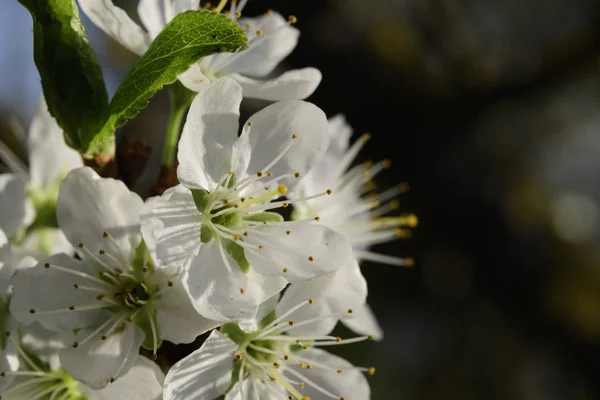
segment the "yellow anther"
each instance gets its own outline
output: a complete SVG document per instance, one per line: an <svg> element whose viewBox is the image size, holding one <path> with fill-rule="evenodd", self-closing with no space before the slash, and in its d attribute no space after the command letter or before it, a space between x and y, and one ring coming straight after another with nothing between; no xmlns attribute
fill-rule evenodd
<svg viewBox="0 0 600 400"><path fill-rule="evenodd" d="M173 286L173 282L172 281L168 281L167 284L170 288L171 287Z"/></svg>
<svg viewBox="0 0 600 400"><path fill-rule="evenodd" d="M417 226L418 224L418 218L416 215L412 214L408 216L407 223L409 227L413 228Z"/></svg>
<svg viewBox="0 0 600 400"><path fill-rule="evenodd" d="M360 139L365 142L370 140L371 138L371 133L367 132L362 135Z"/></svg>
<svg viewBox="0 0 600 400"><path fill-rule="evenodd" d="M298 383L298 385L300 389L304 389L305 385L303 382L299 382L301 383ZM306 396L301 400L310 400L310 397Z"/></svg>
<svg viewBox="0 0 600 400"><path fill-rule="evenodd" d="M274 10L271 9L267 10L266 14L267 16L271 16L273 15L273 11Z"/></svg>
<svg viewBox="0 0 600 400"><path fill-rule="evenodd" d="M301 347L305 350L306 350L310 347L308 345L304 345ZM312 365L311 367L309 363L307 366L307 368L312 368Z"/></svg>
<svg viewBox="0 0 600 400"><path fill-rule="evenodd" d="M305 364L302 362L301 362L297 365L301 368L305 368Z"/></svg>
<svg viewBox="0 0 600 400"><path fill-rule="evenodd" d="M293 326L294 325L294 321L290 320L291 321L288 321L289 326Z"/></svg>
<svg viewBox="0 0 600 400"><path fill-rule="evenodd" d="M295 172L294 175L295 178L299 178L300 177L300 173L299 172Z"/></svg>
<svg viewBox="0 0 600 400"><path fill-rule="evenodd" d="M400 228L396 228L395 230L395 234L398 238L402 238L404 239L409 238L412 234L410 230Z"/></svg>
<svg viewBox="0 0 600 400"><path fill-rule="evenodd" d="M317 216L313 218L315 219L314 220L318 222L320 221L320 217L318 216Z"/></svg>
<svg viewBox="0 0 600 400"><path fill-rule="evenodd" d="M156 353L152 353L151 358L153 360L157 360L158 357Z"/></svg>
<svg viewBox="0 0 600 400"><path fill-rule="evenodd" d="M264 246L263 245L259 245L258 248L260 250L262 250Z"/></svg>
<svg viewBox="0 0 600 400"><path fill-rule="evenodd" d="M235 355L236 360L238 360L238 361L242 359L242 354L239 353Z"/></svg>
<svg viewBox="0 0 600 400"><path fill-rule="evenodd" d="M353 312L352 308L349 308L347 311L348 314L352 314Z"/></svg>
<svg viewBox="0 0 600 400"><path fill-rule="evenodd" d="M312 367L312 365L311 364L307 364L307 369L311 369ZM308 346L305 347L308 348Z"/></svg>
<svg viewBox="0 0 600 400"><path fill-rule="evenodd" d="M289 272L288 271L288 268L284 268L281 270L285 273Z"/></svg>
<svg viewBox="0 0 600 400"><path fill-rule="evenodd" d="M374 375L376 371L375 367L370 367L368 370L368 374L371 376L373 376Z"/></svg>
<svg viewBox="0 0 600 400"><path fill-rule="evenodd" d="M341 336L340 338L339 336L335 338L336 342L341 342L342 338L341 340Z"/></svg>
<svg viewBox="0 0 600 400"><path fill-rule="evenodd" d="M414 266L414 259L412 258L407 258L405 261L405 265L408 267L410 267Z"/></svg>
<svg viewBox="0 0 600 400"><path fill-rule="evenodd" d="M289 229L287 232L286 230L286 235L288 235L288 237L291 233L291 232Z"/></svg>
<svg viewBox="0 0 600 400"><path fill-rule="evenodd" d="M279 368L280 366L280 364L276 362L274 362L273 365L275 368Z"/></svg>
<svg viewBox="0 0 600 400"><path fill-rule="evenodd" d="M286 208L290 205L289 204L288 202L284 202L282 206L285 208Z"/></svg>
<svg viewBox="0 0 600 400"><path fill-rule="evenodd" d="M241 16L241 12L236 12L235 15L236 18L240 18Z"/></svg>
<svg viewBox="0 0 600 400"><path fill-rule="evenodd" d="M72 346L73 348L77 348L79 347L79 343L77 342L73 342Z"/></svg>
<svg viewBox="0 0 600 400"><path fill-rule="evenodd" d="M115 379L114 377L111 377L109 381L110 383L114 383Z"/></svg>
<svg viewBox="0 0 600 400"><path fill-rule="evenodd" d="M283 359L287 361L288 359L289 361L289 356L288 355L284 355Z"/></svg>
<svg viewBox="0 0 600 400"><path fill-rule="evenodd" d="M312 262L314 261L314 257L313 256L309 256L308 259L311 263Z"/></svg>
<svg viewBox="0 0 600 400"><path fill-rule="evenodd" d="M269 191L270 189L270 187L265 185L264 188L265 191Z"/></svg>
<svg viewBox="0 0 600 400"><path fill-rule="evenodd" d="M271 177L273 175L271 171L268 171L267 174L268 177Z"/></svg>
<svg viewBox="0 0 600 400"><path fill-rule="evenodd" d="M326 192L327 195L331 195L332 194L332 190L331 189L327 189Z"/></svg>
<svg viewBox="0 0 600 400"><path fill-rule="evenodd" d="M310 298L307 300L309 304L313 304L314 302L315 301L311 298Z"/></svg>
<svg viewBox="0 0 600 400"><path fill-rule="evenodd" d="M104 299L105 295L103 294L98 294L100 295L96 296L96 299L100 301Z"/></svg>
<svg viewBox="0 0 600 400"><path fill-rule="evenodd" d="M102 249L100 249L99 252L100 255L104 255L105 253L106 252Z"/></svg>
<svg viewBox="0 0 600 400"><path fill-rule="evenodd" d="M252 24L248 23L247 22L246 27L247 29L251 29L252 28Z"/></svg>
<svg viewBox="0 0 600 400"><path fill-rule="evenodd" d="M74 284L73 286L76 290L77 288L78 290L79 286L78 284Z"/></svg>
<svg viewBox="0 0 600 400"><path fill-rule="evenodd" d="M391 161L392 160L386 159L382 161L382 166L385 168L390 168L392 164Z"/></svg>
<svg viewBox="0 0 600 400"><path fill-rule="evenodd" d="M339 369L337 371L338 374L342 374L343 372L343 370Z"/></svg>
<svg viewBox="0 0 600 400"><path fill-rule="evenodd" d="M292 136L292 139L296 139L299 137L295 134L292 134L291 138Z"/></svg>
<svg viewBox="0 0 600 400"><path fill-rule="evenodd" d="M50 268L50 264L49 263L45 263L44 266L46 268Z"/></svg>
<svg viewBox="0 0 600 400"><path fill-rule="evenodd" d="M240 201L243 202L247 199L244 197L240 197Z"/></svg>
<svg viewBox="0 0 600 400"><path fill-rule="evenodd" d="M233 239L234 241L238 241L240 239L239 235L235 234L234 236L233 234Z"/></svg>
<svg viewBox="0 0 600 400"><path fill-rule="evenodd" d="M244 288L240 288L240 293L243 294L245 293L245 289Z"/></svg>
<svg viewBox="0 0 600 400"><path fill-rule="evenodd" d="M264 33L265 32L261 29L260 29L256 31L256 35L258 36L262 36Z"/></svg>
<svg viewBox="0 0 600 400"><path fill-rule="evenodd" d="M81 248L85 247L84 246L83 243L78 243L78 247Z"/></svg>
<svg viewBox="0 0 600 400"><path fill-rule="evenodd" d="M367 338L369 340L373 340L373 336L372 335L368 335Z"/></svg>
<svg viewBox="0 0 600 400"><path fill-rule="evenodd" d="M109 236L110 235L106 232L103 232L103 238L108 238Z"/></svg>
<svg viewBox="0 0 600 400"><path fill-rule="evenodd" d="M297 22L297 17L293 15L291 15L288 17L288 21L292 24L298 23Z"/></svg>
<svg viewBox="0 0 600 400"><path fill-rule="evenodd" d="M390 202L390 206L392 209L396 209L400 207L400 204L398 200L393 200Z"/></svg>
<svg viewBox="0 0 600 400"><path fill-rule="evenodd" d="M403 193L409 190L410 188L408 183L406 182L402 182L399 186L401 193Z"/></svg>
<svg viewBox="0 0 600 400"><path fill-rule="evenodd" d="M243 231L243 236L247 236L246 237L248 236L248 232L246 230L244 233Z"/></svg>
<svg viewBox="0 0 600 400"><path fill-rule="evenodd" d="M260 171L256 173L257 177L262 177L263 175L264 174Z"/></svg>
<svg viewBox="0 0 600 400"><path fill-rule="evenodd" d="M277 190L280 194L284 195L287 194L288 190L288 189L287 185L283 184L279 184L281 185L278 185Z"/></svg>
<svg viewBox="0 0 600 400"><path fill-rule="evenodd" d="M208 9L212 8L212 4L211 2L207 2L206 4L205 2L204 8Z"/></svg>

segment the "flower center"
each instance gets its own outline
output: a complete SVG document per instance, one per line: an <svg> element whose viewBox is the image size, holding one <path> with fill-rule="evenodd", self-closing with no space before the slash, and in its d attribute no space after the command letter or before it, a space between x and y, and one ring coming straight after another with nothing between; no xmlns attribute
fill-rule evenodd
<svg viewBox="0 0 600 400"><path fill-rule="evenodd" d="M7 387L2 393L2 400L17 400L26 398L31 399L56 399L85 400L85 396L82 393L79 387L81 384L74 379L63 369L52 371L46 370L38 367L33 370L9 372L4 372L0 373L0 377L9 376L17 376L22 378Z"/></svg>

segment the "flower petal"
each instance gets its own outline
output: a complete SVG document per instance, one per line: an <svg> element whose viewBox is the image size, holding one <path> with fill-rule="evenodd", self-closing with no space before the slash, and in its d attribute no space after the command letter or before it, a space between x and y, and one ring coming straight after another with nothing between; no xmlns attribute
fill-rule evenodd
<svg viewBox="0 0 600 400"><path fill-rule="evenodd" d="M261 250L246 251L246 257L252 266L258 273L269 276L282 276L291 282L308 279L332 273L342 266L352 255L351 243L341 234L323 225L306 221L267 224L252 229L261 233L249 234L245 239L246 243L256 246L262 246Z"/></svg>
<svg viewBox="0 0 600 400"><path fill-rule="evenodd" d="M363 335L371 335L375 340L379 340L383 339L383 331L369 305L365 303L362 307L355 307L351 316L349 316L341 320L341 322L354 332Z"/></svg>
<svg viewBox="0 0 600 400"><path fill-rule="evenodd" d="M341 158L348 149L349 147L349 141L352 135L353 131L351 127L347 122L345 116L342 114L338 114L328 120L330 143L327 153L335 156Z"/></svg>
<svg viewBox="0 0 600 400"><path fill-rule="evenodd" d="M20 365L17 349L11 341L7 341L5 349L0 349L0 371L12 372L18 370ZM7 386L12 382L14 376L6 375L0 378L0 393L2 393Z"/></svg>
<svg viewBox="0 0 600 400"><path fill-rule="evenodd" d="M293 27L276 11L257 18L239 18L238 23L243 27L251 26L251 31L247 33L249 38L248 49L242 52L231 54L217 54L207 67L209 71L215 74L228 74L234 72L255 77L263 77L272 72L277 65L293 51L297 44L300 32ZM256 35L257 30L262 30L262 35Z"/></svg>
<svg viewBox="0 0 600 400"><path fill-rule="evenodd" d="M322 79L322 75L320 71L314 68L306 68L302 69L288 71L277 77L265 80L259 80L251 78L235 73L228 76L235 80L242 86L244 98L255 98L273 101L284 100L304 99L310 96L316 90Z"/></svg>
<svg viewBox="0 0 600 400"><path fill-rule="evenodd" d="M254 317L260 304L283 289L287 283L285 279L262 276L250 269L247 274L243 273L234 260L224 250L222 254L217 241L212 241L201 246L199 254L193 259L183 280L183 284L187 291L197 311L206 318L221 321L247 319ZM225 265L224 256L229 265Z"/></svg>
<svg viewBox="0 0 600 400"><path fill-rule="evenodd" d="M310 383L311 381L331 393L333 398L342 398L358 400L366 400L370 399L370 388L367 380L361 372L353 368L352 364L340 357L331 354L320 349L312 348L302 352L302 357L309 362L312 361L316 364L326 365L332 367L331 369L315 368L308 369L306 368L302 369L294 364L290 367L296 374L288 372L286 375L295 380L299 380L305 383L305 388L301 391L303 395L313 399L330 398L317 389ZM343 373L337 373L336 369L341 369ZM305 378L299 378L299 375Z"/></svg>
<svg viewBox="0 0 600 400"><path fill-rule="evenodd" d="M154 259L159 260L162 264L156 265L160 268L165 266L180 267L197 254L200 244L200 231L202 224L202 216L197 210L191 192L185 187L179 185L165 191L162 196L148 199L142 209L141 222L141 229L145 241Z"/></svg>
<svg viewBox="0 0 600 400"><path fill-rule="evenodd" d="M159 301L156 306L158 331L161 333L162 338L170 341L176 344L183 343L189 343L195 340L196 337L220 325L222 323L202 317L194 308L180 280L176 278L172 278L173 285L165 289L162 293ZM156 274L165 273L163 270L157 270Z"/></svg>
<svg viewBox="0 0 600 400"><path fill-rule="evenodd" d="M55 120L48 111L47 104L42 96L38 104L36 112L30 126L27 141L29 156L30 183L35 186L44 189L48 189L55 188L68 172L75 168L83 166L82 158L78 152L67 146L64 140L63 132Z"/></svg>
<svg viewBox="0 0 600 400"><path fill-rule="evenodd" d="M281 400L287 398L287 391L278 383L270 381L264 381L249 377L235 384L231 391L225 396L225 400Z"/></svg>
<svg viewBox="0 0 600 400"><path fill-rule="evenodd" d="M5 234L9 237L13 237L21 229L29 225L35 217L35 212L29 201L26 200L26 184L14 174L0 174L0 229L4 230Z"/></svg>
<svg viewBox="0 0 600 400"><path fill-rule="evenodd" d="M293 313L288 317L292 320L301 321L316 317L332 316L331 318L323 319L312 324L290 329L290 333L301 334L327 335L332 331L338 320L348 314L348 310L352 310L352 316L364 306L367 294L367 284L360 270L358 263L352 258L332 274L294 283L288 287L277 307L277 315L281 315L298 304L305 302L309 297L315 301L308 306L303 307Z"/></svg>
<svg viewBox="0 0 600 400"><path fill-rule="evenodd" d="M60 186L57 207L57 217L59 226L74 247L81 243L95 254L102 249L113 253L122 251L129 259L141 242L140 225L140 211L143 205L142 199L136 194L130 191L122 181L109 178L101 178L88 166L71 171ZM103 239L103 232L108 232L113 239ZM116 247L114 241L119 245L120 251Z"/></svg>
<svg viewBox="0 0 600 400"><path fill-rule="evenodd" d="M274 179L284 174L292 174L298 172L301 177L310 171L319 161L327 149L329 141L327 133L328 126L326 117L322 110L313 104L297 100L288 100L275 103L258 112L249 118L249 123L245 124L240 137L238 141L247 143L248 149L243 146L234 146L234 153L245 151L251 155L247 169L248 175L253 175L262 170L266 167L289 146L289 150L269 169ZM298 179L291 177L279 181L288 185L291 189L297 184ZM233 154L234 159L238 158L238 154ZM272 179L265 176L265 180Z"/></svg>
<svg viewBox="0 0 600 400"><path fill-rule="evenodd" d="M7 295L7 291L9 286L10 280L16 267L12 260L12 257L10 243L4 232L0 228L0 301L6 300Z"/></svg>
<svg viewBox="0 0 600 400"><path fill-rule="evenodd" d="M74 284L85 284L93 286L94 282L90 283L84 278L64 271L75 271L96 277L85 263L65 254L58 254L42 261L32 268L18 269L13 275L13 292L10 304L10 313L20 322L27 325L33 322L37 321L47 329L57 332L81 328L90 325L97 317L100 310L76 311L70 311L69 307L86 306L100 303L95 297L98 293L75 289ZM65 311L53 313L44 313L44 311ZM44 267L46 263L50 265L49 269ZM62 268L52 268L52 265Z"/></svg>
<svg viewBox="0 0 600 400"><path fill-rule="evenodd" d="M20 260L21 258L29 256L37 259L41 259L57 253L61 253L74 254L74 248L59 228L48 228L44 227L35 230L26 235L22 242L13 247L13 256L15 260Z"/></svg>
<svg viewBox="0 0 600 400"><path fill-rule="evenodd" d="M217 331L213 331L209 337L200 348L171 367L165 379L163 396L164 400L213 400L225 392L230 384L235 352L237 348L236 344L228 338L223 336Z"/></svg>
<svg viewBox="0 0 600 400"><path fill-rule="evenodd" d="M164 2L166 23L170 22L177 14L178 14L188 10L194 10L199 8L199 0L165 0Z"/></svg>
<svg viewBox="0 0 600 400"><path fill-rule="evenodd" d="M199 64L200 63L196 63L191 66L184 72L178 76L179 81L188 89L192 91L200 93L207 89L211 83L210 79L203 74Z"/></svg>
<svg viewBox="0 0 600 400"><path fill-rule="evenodd" d="M128 373L113 383L100 390L84 389L83 393L87 398L95 400L113 400L117 399L138 400L158 400L162 398L164 374L157 364L148 359L141 356L137 356L134 364Z"/></svg>
<svg viewBox="0 0 600 400"><path fill-rule="evenodd" d="M150 38L153 39L159 34L166 24L163 10L161 7L161 0L140 0L138 4L137 10L141 21L149 34Z"/></svg>
<svg viewBox="0 0 600 400"><path fill-rule="evenodd" d="M144 332L133 323L125 323L124 329L112 334L105 340L92 339L76 348L71 347L63 349L60 353L60 361L65 370L75 379L84 383L92 389L101 389L107 386L111 380L115 380L127 374L137 360L139 348L144 339ZM75 336L75 340L81 339L90 334L90 330L82 330Z"/></svg>
<svg viewBox="0 0 600 400"><path fill-rule="evenodd" d="M203 188L211 191L215 184L231 169L231 151L238 134L239 107L242 99L242 89L233 79L223 78L214 83L195 98L189 110L178 147L178 160L179 164L177 172L179 181L185 186L192 188Z"/></svg>
<svg viewBox="0 0 600 400"><path fill-rule="evenodd" d="M144 54L151 42L151 37L139 26L130 18L124 10L114 5L112 0L78 0L80 7L93 23L112 38L131 51L139 55Z"/></svg>

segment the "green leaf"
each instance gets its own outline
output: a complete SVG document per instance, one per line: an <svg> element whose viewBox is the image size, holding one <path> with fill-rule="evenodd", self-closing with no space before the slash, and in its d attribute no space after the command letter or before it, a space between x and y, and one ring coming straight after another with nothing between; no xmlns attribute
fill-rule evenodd
<svg viewBox="0 0 600 400"><path fill-rule="evenodd" d="M250 265L249 261L245 258L244 248L231 240L224 240L225 248L226 252L234 259L239 266L243 273L248 273L249 269L250 269Z"/></svg>
<svg viewBox="0 0 600 400"><path fill-rule="evenodd" d="M108 98L101 70L95 54L89 44L85 30L79 17L79 11L74 0L18 0L32 14L34 37L34 60L40 74L43 91L50 113L57 121L60 127L64 130L65 140L69 146L88 156L94 156L104 152L112 153L114 146L114 135L110 132L100 136L96 135L108 115Z"/></svg>
<svg viewBox="0 0 600 400"><path fill-rule="evenodd" d="M118 88L110 104L110 117L103 127L101 132L111 132L131 118L147 105L150 98L165 85L173 83L181 73L185 72L190 66L202 57L222 52L236 52L247 48L247 38L243 29L234 21L223 14L203 10L201 11L189 11L181 13L171 20L154 40L148 50L129 73Z"/></svg>
<svg viewBox="0 0 600 400"><path fill-rule="evenodd" d="M198 211L203 212L205 211L209 197L209 192L204 189L190 189L194 201L197 209Z"/></svg>

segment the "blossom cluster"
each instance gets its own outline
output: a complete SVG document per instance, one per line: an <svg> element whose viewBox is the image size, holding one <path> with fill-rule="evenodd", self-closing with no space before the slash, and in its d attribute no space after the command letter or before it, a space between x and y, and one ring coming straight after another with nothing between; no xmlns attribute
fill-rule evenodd
<svg viewBox="0 0 600 400"><path fill-rule="evenodd" d="M390 164L387 160L354 165L356 157L370 137L367 133L350 145L352 131L341 114L330 119L314 104L304 101L318 86L322 76L315 67L289 71L273 79L266 78L293 51L299 36L295 17L285 18L273 10L254 18L241 18L245 0L225 6L225 0L212 9L238 22L247 34L249 49L238 53L223 53L204 57L179 76L179 82L194 94L177 146L177 184L159 195L143 199L118 178L104 177L85 164L80 153L65 145L62 132L42 97L23 144L29 153L26 163L0 142L0 157L11 172L0 174L0 366L0 399L126 399L209 400L224 395L226 400L261 399L369 399L370 391L366 376L374 374L374 367L358 367L324 348L384 337L367 301L367 285L359 266L361 260L409 267L413 260L373 252L371 245L409 236L418 221L413 214L395 214L398 195L407 190L406 183L378 192L372 179ZM138 11L142 27L109 0L77 0L80 7L93 23L133 52L142 55L163 27L179 13L200 7L197 1L140 0ZM210 332L207 340L196 350L171 366L159 364L162 342L189 343ZM272 103L240 124L240 102L249 97L268 100ZM346 340L331 334L339 321L357 334Z"/></svg>

